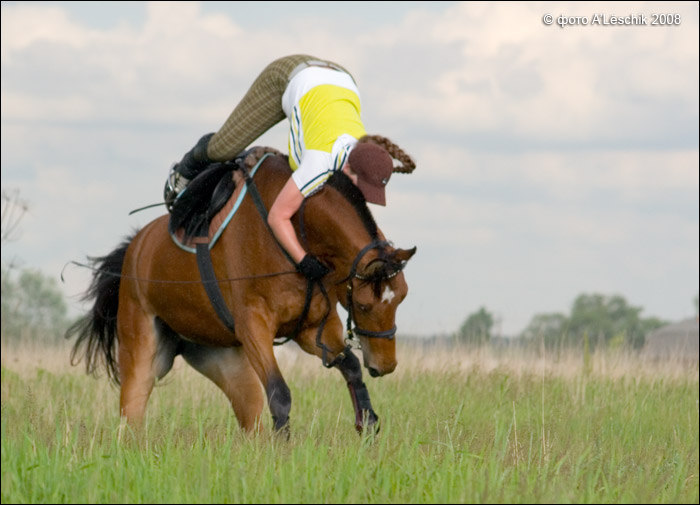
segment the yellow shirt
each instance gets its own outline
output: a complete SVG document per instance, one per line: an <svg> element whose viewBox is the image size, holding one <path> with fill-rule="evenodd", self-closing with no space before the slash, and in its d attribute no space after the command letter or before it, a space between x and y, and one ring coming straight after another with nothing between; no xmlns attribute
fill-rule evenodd
<svg viewBox="0 0 700 505"><path fill-rule="evenodd" d="M307 196L319 189L335 170L341 169L350 151L358 139L366 134L361 118L361 106L359 93L352 78L347 73L320 67L308 67L297 74L290 82L282 98L283 108L290 122L289 143L290 165L294 171L293 178L302 193Z"/></svg>

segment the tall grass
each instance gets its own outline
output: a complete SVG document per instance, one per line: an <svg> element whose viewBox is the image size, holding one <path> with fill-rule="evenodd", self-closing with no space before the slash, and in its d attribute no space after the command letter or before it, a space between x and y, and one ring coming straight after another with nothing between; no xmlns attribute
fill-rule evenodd
<svg viewBox="0 0 700 505"><path fill-rule="evenodd" d="M351 401L339 373L323 369L317 359L295 352L291 346L279 352L280 365L292 392L291 436L288 441L271 434L269 412L265 410L264 434L252 437L242 433L222 392L180 361L151 396L145 428L135 433L118 419L118 389L68 366L68 350L2 348L2 502L104 502L175 503L248 502L252 503L367 502L455 503L462 502L571 502L698 503L698 363L644 362L632 355L595 352L587 358L574 354L556 356L497 353L484 348L477 351L399 348L399 367L391 376L366 381L382 426L379 435L359 437L354 431Z"/></svg>

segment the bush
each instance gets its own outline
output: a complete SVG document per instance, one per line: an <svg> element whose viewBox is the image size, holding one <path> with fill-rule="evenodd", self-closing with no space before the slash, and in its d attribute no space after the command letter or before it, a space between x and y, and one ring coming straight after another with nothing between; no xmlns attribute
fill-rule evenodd
<svg viewBox="0 0 700 505"><path fill-rule="evenodd" d="M21 269L15 281L12 270L3 268L2 273L1 303L2 307L1 322L1 337L4 342L32 341L45 342L57 342L61 340L69 324L67 313L67 305L55 279L47 276L37 270L29 269Z"/></svg>

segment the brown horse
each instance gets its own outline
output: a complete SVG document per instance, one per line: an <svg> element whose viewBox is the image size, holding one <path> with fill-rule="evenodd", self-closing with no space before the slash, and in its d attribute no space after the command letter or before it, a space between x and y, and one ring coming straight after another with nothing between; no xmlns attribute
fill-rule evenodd
<svg viewBox="0 0 700 505"><path fill-rule="evenodd" d="M217 315L203 286L195 255L175 245L168 230L168 214L155 219L106 257L92 258L95 274L84 299L95 301L91 311L69 329L66 338L78 336L70 359L85 357L88 372L94 372L101 360L113 380L121 385L120 414L132 423L142 420L154 383L169 371L177 354L222 389L230 401L241 427L247 431L259 431L265 391L275 430L287 429L292 398L273 354L273 341L289 334L304 351L322 358L325 366L338 368L347 383L355 412L355 425L359 432L377 423L359 362L346 343L344 328L336 309L339 301L348 312L347 337L359 339L365 367L374 378L393 372L397 364L395 352L395 314L408 289L402 270L415 251L394 248L379 230L359 190L339 171L314 195L306 199L294 226L308 249L332 269L316 287L297 273L270 231L250 195L245 196L230 223L211 250L211 258L225 304L235 322L234 330ZM277 155L266 158L250 180L268 210L291 173L286 157Z"/></svg>

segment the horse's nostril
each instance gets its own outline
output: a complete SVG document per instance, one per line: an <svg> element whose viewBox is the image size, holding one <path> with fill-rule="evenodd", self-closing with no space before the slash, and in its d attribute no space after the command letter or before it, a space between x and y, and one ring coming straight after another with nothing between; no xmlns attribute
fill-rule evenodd
<svg viewBox="0 0 700 505"><path fill-rule="evenodd" d="M378 377L381 376L380 372L374 368L371 367L368 369L370 376L374 377Z"/></svg>

